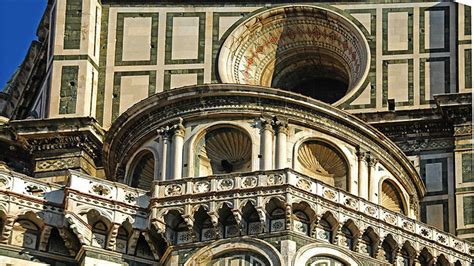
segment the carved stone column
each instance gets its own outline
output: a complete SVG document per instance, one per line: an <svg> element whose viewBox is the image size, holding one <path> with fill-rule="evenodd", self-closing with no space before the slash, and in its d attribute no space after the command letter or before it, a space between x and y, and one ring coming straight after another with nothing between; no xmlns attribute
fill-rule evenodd
<svg viewBox="0 0 474 266"><path fill-rule="evenodd" d="M180 121L177 125L173 126L173 160L172 164L173 166L173 176L172 176L174 180L183 178L182 177L183 157L183 153L184 139L185 129L183 125L182 124L182 119L180 119Z"/></svg>
<svg viewBox="0 0 474 266"><path fill-rule="evenodd" d="M161 136L162 145L161 158L160 157L161 163L161 167L160 181L162 181L166 180L167 176L168 155L169 137L169 130L168 126L160 129L159 128L158 132Z"/></svg>
<svg viewBox="0 0 474 266"><path fill-rule="evenodd" d="M288 127L287 122L282 119L276 119L275 121L274 119L274 124L277 131L277 135L276 142L277 140L276 162L276 169L282 169L287 167L287 149Z"/></svg>
<svg viewBox="0 0 474 266"><path fill-rule="evenodd" d="M358 158L358 196L359 196L365 199L368 199L368 188L369 184L368 177L368 172L367 161L365 160L366 156L367 155L363 152L359 150L356 154Z"/></svg>
<svg viewBox="0 0 474 266"><path fill-rule="evenodd" d="M272 123L271 119L261 118L262 134L262 143L261 141L262 148L262 153L263 161L261 166L262 170L271 170L272 168L273 144L273 134Z"/></svg>
<svg viewBox="0 0 474 266"><path fill-rule="evenodd" d="M368 169L369 182L368 187L369 185L369 191L368 200L372 202L377 203L379 203L375 201L375 195L378 194L378 181L375 176L375 165L377 164L378 160L374 158L369 156L368 158L367 156L367 163L369 170Z"/></svg>

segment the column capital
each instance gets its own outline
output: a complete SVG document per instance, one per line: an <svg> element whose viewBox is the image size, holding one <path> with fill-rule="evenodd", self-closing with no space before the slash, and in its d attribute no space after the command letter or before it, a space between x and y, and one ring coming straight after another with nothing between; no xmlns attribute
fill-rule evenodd
<svg viewBox="0 0 474 266"><path fill-rule="evenodd" d="M259 119L261 126L262 130L266 130L273 131L273 122L272 117L265 115L263 115L259 117Z"/></svg>
<svg viewBox="0 0 474 266"><path fill-rule="evenodd" d="M282 133L288 135L288 119L284 117L278 116L274 116L272 120L272 124L278 132L278 133Z"/></svg>
<svg viewBox="0 0 474 266"><path fill-rule="evenodd" d="M359 161L361 161L365 159L366 157L366 153L362 151L359 149L357 149L356 154L357 157Z"/></svg>
<svg viewBox="0 0 474 266"><path fill-rule="evenodd" d="M158 134L162 136L163 139L168 139L173 136L176 135L183 137L184 137L185 129L183 125L183 119L179 117L177 121L175 121L171 122L165 126L162 127L157 130Z"/></svg>

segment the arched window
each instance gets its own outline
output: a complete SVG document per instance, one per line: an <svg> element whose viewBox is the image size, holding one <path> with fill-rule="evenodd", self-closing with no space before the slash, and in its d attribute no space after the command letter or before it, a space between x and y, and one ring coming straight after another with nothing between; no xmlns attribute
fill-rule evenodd
<svg viewBox="0 0 474 266"><path fill-rule="evenodd" d="M285 229L285 213L284 209L280 208L277 208L273 210L270 215L270 232L274 232L281 231Z"/></svg>
<svg viewBox="0 0 474 266"><path fill-rule="evenodd" d="M115 251L125 254L127 253L128 243L129 235L126 229L122 226L120 226L118 230L117 236L116 238Z"/></svg>
<svg viewBox="0 0 474 266"><path fill-rule="evenodd" d="M395 184L387 180L385 180L382 184L380 201L382 206L392 211L400 213L405 214L405 210L401 193Z"/></svg>
<svg viewBox="0 0 474 266"><path fill-rule="evenodd" d="M215 239L216 235L216 232L214 227L213 226L211 219L206 210L202 207L200 207L198 211L194 214L194 221L195 230L199 233L200 237L200 241L207 241Z"/></svg>
<svg viewBox="0 0 474 266"><path fill-rule="evenodd" d="M390 263L394 263L395 262L396 254L395 254L397 250L398 246L396 242L391 235L389 235L383 240L382 245L382 249L383 255L385 260Z"/></svg>
<svg viewBox="0 0 474 266"><path fill-rule="evenodd" d="M231 266L238 265L261 266L271 265L266 258L258 254L244 250L242 251L227 250L227 251L217 256L212 257L211 261L207 265Z"/></svg>
<svg viewBox="0 0 474 266"><path fill-rule="evenodd" d="M48 252L64 255L70 255L68 250L63 239L60 235L58 229L54 228L51 231L48 242L48 246L47 248Z"/></svg>
<svg viewBox="0 0 474 266"><path fill-rule="evenodd" d="M238 236L240 234L240 230L236 220L233 214L231 209L227 204L223 204L223 205L219 210L219 221L223 228L223 235L225 238Z"/></svg>
<svg viewBox="0 0 474 266"><path fill-rule="evenodd" d="M357 227L352 220L348 220L342 227L341 230L341 244L351 250L354 250L356 243L356 239L358 234L358 230Z"/></svg>
<svg viewBox="0 0 474 266"><path fill-rule="evenodd" d="M330 212L326 212L321 218L318 223L317 226L317 238L324 241L331 243L335 242L334 241L334 231L338 224L337 220L334 217Z"/></svg>
<svg viewBox="0 0 474 266"><path fill-rule="evenodd" d="M150 247L148 243L142 234L141 233L137 241L137 245L135 251L135 256L144 258L149 259L153 259L154 257Z"/></svg>
<svg viewBox="0 0 474 266"><path fill-rule="evenodd" d="M135 160L132 165L132 169L130 177L130 186L138 188L148 190L151 188L152 183L154 179L155 167L155 159L153 153L146 150L141 152L137 155Z"/></svg>
<svg viewBox="0 0 474 266"><path fill-rule="evenodd" d="M348 167L344 156L334 147L324 142L315 140L307 141L300 145L297 154L297 170L305 174L332 186L346 190L347 190L347 183Z"/></svg>
<svg viewBox="0 0 474 266"><path fill-rule="evenodd" d="M300 233L302 234L309 235L309 227L310 221L308 215L302 211L300 210L295 210L293 214L293 227L295 231Z"/></svg>
<svg viewBox="0 0 474 266"><path fill-rule="evenodd" d="M18 219L14 224L12 229L11 242L12 245L23 247L25 248L36 249L38 244L39 240L40 231L38 226L30 220L24 219Z"/></svg>
<svg viewBox="0 0 474 266"><path fill-rule="evenodd" d="M432 265L434 257L433 256L427 248L423 248L418 257L419 260L421 265Z"/></svg>
<svg viewBox="0 0 474 266"><path fill-rule="evenodd" d="M249 202L247 202L242 211L243 213L243 219L244 219L246 223L245 223L247 230L246 230L248 235L253 235L261 233L263 228L261 223L260 218L254 206Z"/></svg>
<svg viewBox="0 0 474 266"><path fill-rule="evenodd" d="M206 176L215 174L219 174L235 172L246 172L251 170L251 164L252 142L249 136L243 130L232 127L223 127L211 130L205 133L198 143L196 150L195 160L196 164L195 173L196 176Z"/></svg>
<svg viewBox="0 0 474 266"><path fill-rule="evenodd" d="M190 231L187 225L181 215L177 210L172 210L166 214L164 218L166 225L166 237L171 243L178 244L189 243L193 241L193 232Z"/></svg>
<svg viewBox="0 0 474 266"><path fill-rule="evenodd" d="M108 228L106 224L103 222L99 220L93 224L92 229L93 234L92 245L98 247L105 248L107 237Z"/></svg>
<svg viewBox="0 0 474 266"><path fill-rule="evenodd" d="M376 257L375 251L378 244L378 237L372 228L369 227L363 234L361 239L360 248L361 252L366 254L370 256L371 257Z"/></svg>
<svg viewBox="0 0 474 266"><path fill-rule="evenodd" d="M347 264L337 259L332 257L322 256L317 256L310 258L306 263L307 266L342 266L347 265Z"/></svg>

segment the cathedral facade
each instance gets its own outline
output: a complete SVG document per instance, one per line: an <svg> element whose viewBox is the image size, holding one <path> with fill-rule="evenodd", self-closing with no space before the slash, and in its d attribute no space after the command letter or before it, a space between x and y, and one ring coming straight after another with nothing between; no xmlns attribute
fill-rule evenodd
<svg viewBox="0 0 474 266"><path fill-rule="evenodd" d="M214 266L267 265L473 265L474 246L474 182L472 142L472 78L471 7L453 2L437 1L275 2L208 1L50 0L27 55L0 95L0 265L210 265Z"/></svg>

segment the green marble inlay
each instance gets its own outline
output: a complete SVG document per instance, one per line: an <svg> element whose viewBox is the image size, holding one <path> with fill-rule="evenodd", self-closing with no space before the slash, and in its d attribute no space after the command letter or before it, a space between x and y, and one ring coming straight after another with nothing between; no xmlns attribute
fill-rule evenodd
<svg viewBox="0 0 474 266"><path fill-rule="evenodd" d="M383 53L384 55L407 54L413 54L413 8L384 8L382 14L383 39L382 43ZM408 21L407 25L408 29L408 34L407 38L408 46L407 50L395 50L397 51L388 50L388 44L389 40L388 35L388 27L389 29L388 20L388 14L394 12L406 12Z"/></svg>
<svg viewBox="0 0 474 266"><path fill-rule="evenodd" d="M114 77L113 95L112 106L112 122L119 116L121 87L121 78L124 76L140 76L149 75L148 93L148 97L152 95L156 92L156 71L128 71L126 72L115 72Z"/></svg>
<svg viewBox="0 0 474 266"><path fill-rule="evenodd" d="M172 12L168 12L166 20L166 29L165 52L165 64L193 64L204 63L205 34L205 29L206 13L202 12L188 12L184 13ZM198 42L198 57L193 59L194 58L186 59L172 59L172 54L173 30L173 22L175 17L199 17Z"/></svg>
<svg viewBox="0 0 474 266"><path fill-rule="evenodd" d="M119 66L142 65L152 65L157 63L158 36L159 18L159 13L118 13L117 16L116 42L115 57L115 65ZM139 18L142 17L148 17L152 19L152 23L150 35L151 35L150 52L150 60L130 61L123 61L122 59L124 31L124 24L125 18Z"/></svg>
<svg viewBox="0 0 474 266"><path fill-rule="evenodd" d="M60 101L59 114L73 114L76 112L77 92L78 74L79 70L79 66L62 66L61 80Z"/></svg>
<svg viewBox="0 0 474 266"><path fill-rule="evenodd" d="M430 104L434 103L434 100L429 99L429 95L426 95L425 86L425 81L426 76L425 69L426 62L444 62L444 92L449 94L450 90L450 58L448 57L443 57L437 58L433 57L431 58L421 58L420 61L420 85L419 83L420 91L419 89L420 95L420 104ZM435 74L437 73L432 73ZM434 75L429 75L432 76Z"/></svg>
<svg viewBox="0 0 474 266"><path fill-rule="evenodd" d="M219 34L220 20L221 17L242 17L249 13L245 12L213 12L213 27L212 50L212 67L211 71L212 71L211 75L212 83L216 83L219 82L217 78L217 59L218 53L222 44L225 40L226 34L223 34L221 38L219 38ZM233 29L235 25L239 25L241 20L237 20L234 25L229 27L228 31Z"/></svg>
<svg viewBox="0 0 474 266"><path fill-rule="evenodd" d="M408 101L402 102L395 102L395 106L412 106L414 103L414 92L413 69L413 59L397 59L393 60L383 60L383 72L382 103L385 108L387 106L388 94L388 89L398 89L396 88L388 88L388 66L391 64L408 64L408 74L407 72L408 80Z"/></svg>
<svg viewBox="0 0 474 266"><path fill-rule="evenodd" d="M163 90L168 90L170 89L171 81L171 76L175 74L194 74L194 72L197 76L197 84L203 84L204 78L204 69L184 69L182 70L165 70L164 75L164 81Z"/></svg>
<svg viewBox="0 0 474 266"><path fill-rule="evenodd" d="M463 201L464 219L464 223L465 225L474 224L474 196L467 196L463 197Z"/></svg>
<svg viewBox="0 0 474 266"><path fill-rule="evenodd" d="M427 221L427 207L429 206L438 205L442 205L443 210L442 217L438 217L443 219L443 226L442 230L449 232L449 219L448 202L447 198L442 200L437 200L431 201L421 202L421 221L425 223L429 224L430 221Z"/></svg>
<svg viewBox="0 0 474 266"><path fill-rule="evenodd" d="M81 33L82 8L82 0L66 0L65 26L64 37L64 43L63 45L64 49L80 49Z"/></svg>
<svg viewBox="0 0 474 266"><path fill-rule="evenodd" d="M358 21L352 17L349 19L354 22L361 30L364 34L368 42L371 54L370 70L367 78L362 85L361 88L344 103L339 106L343 109L356 109L375 108L376 104L376 44L376 22L377 18L375 9L349 9L345 11L351 14L370 14L371 18L371 33L367 32L366 28ZM354 101L362 94L369 84L370 83L370 104L350 104Z"/></svg>
<svg viewBox="0 0 474 266"><path fill-rule="evenodd" d="M99 67L89 55L54 55L53 60L58 61L80 60L87 60L97 71L99 68Z"/></svg>
<svg viewBox="0 0 474 266"><path fill-rule="evenodd" d="M472 170L473 162L473 153L465 153L463 154L462 155L462 178L463 182L474 182L474 174Z"/></svg>
<svg viewBox="0 0 474 266"><path fill-rule="evenodd" d="M107 58L108 31L109 9L106 5L102 8L101 25L100 42L99 61L99 70L97 90L96 114L96 118L99 124L103 125L104 102L105 94L104 96L105 89Z"/></svg>
<svg viewBox="0 0 474 266"><path fill-rule="evenodd" d="M420 53L426 53L445 52L449 52L450 48L450 13L449 6L438 7L430 7L420 8L420 23L419 21L420 29L420 36L419 34L420 42ZM424 32L426 31L425 26L425 14L431 11L443 11L444 15L444 48L439 48L425 49L426 43L425 36ZM438 31L441 30L430 26L430 32Z"/></svg>
<svg viewBox="0 0 474 266"><path fill-rule="evenodd" d="M471 21L471 6L465 5L464 6L464 35L471 35L471 26L472 28Z"/></svg>
<svg viewBox="0 0 474 266"><path fill-rule="evenodd" d="M438 158L436 159L432 159L420 160L420 174L425 185L426 185L426 178L427 180L426 171L426 165L429 164L441 163L441 169L442 167L441 174L442 190L436 191L427 191L426 196L443 195L448 193L448 163L447 158Z"/></svg>
<svg viewBox="0 0 474 266"><path fill-rule="evenodd" d="M466 49L464 52L464 59L465 77L465 88L472 88L472 49Z"/></svg>

